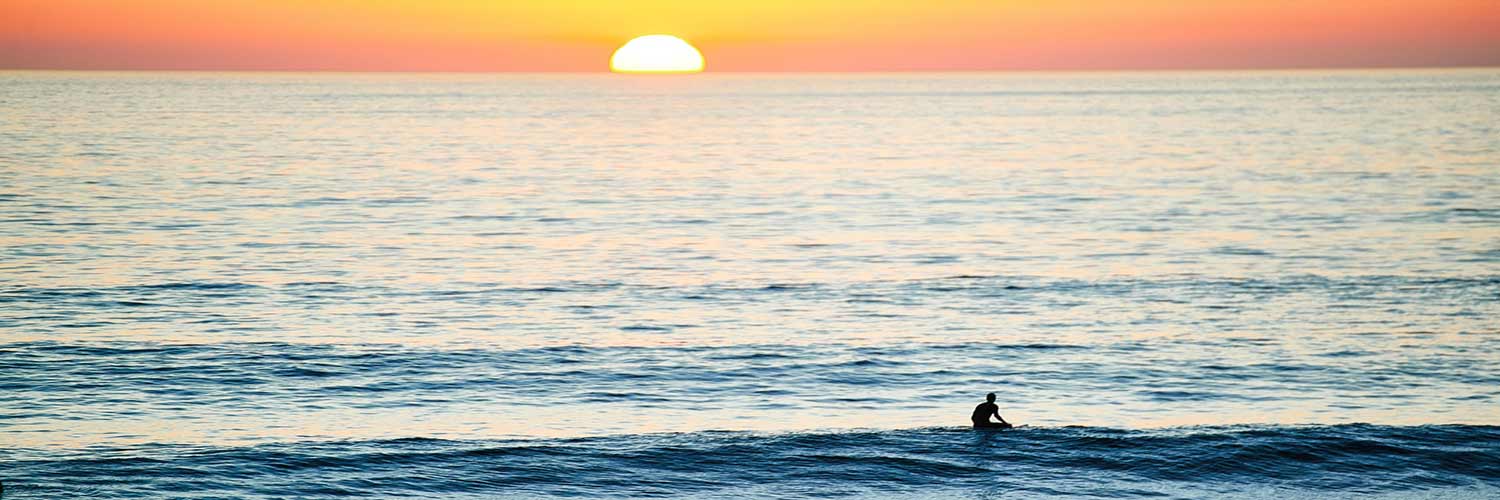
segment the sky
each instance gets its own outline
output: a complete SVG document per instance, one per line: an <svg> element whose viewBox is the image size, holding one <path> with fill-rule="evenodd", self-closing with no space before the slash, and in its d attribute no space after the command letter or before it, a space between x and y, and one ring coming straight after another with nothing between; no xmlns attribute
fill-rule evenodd
<svg viewBox="0 0 1500 500"><path fill-rule="evenodd" d="M612 50L635 36L659 33L681 36L700 48L711 71L1095 70L1500 66L1500 0L574 0L0 0L0 69L434 71L606 71Z"/></svg>

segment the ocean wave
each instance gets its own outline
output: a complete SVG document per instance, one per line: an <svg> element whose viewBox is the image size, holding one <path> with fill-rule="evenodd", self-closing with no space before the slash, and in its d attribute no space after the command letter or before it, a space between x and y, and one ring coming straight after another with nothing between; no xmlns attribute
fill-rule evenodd
<svg viewBox="0 0 1500 500"><path fill-rule="evenodd" d="M963 497L1040 496L1183 497L1351 496L1404 493L1424 496L1482 497L1500 491L1500 427L1445 425L1403 427L1357 424L1330 426L1260 426L1188 427L1142 430L1087 427L1039 427L1000 432L952 428L779 433L707 432L625 435L589 438L508 440L450 440L415 438L360 441L286 442L237 447L158 444L124 448L95 448L65 452L20 449L0 450L7 490L17 498L76 496L143 498L225 496L245 498L422 497L480 496L507 497L838 497L883 496Z"/></svg>
<svg viewBox="0 0 1500 500"><path fill-rule="evenodd" d="M281 425L291 415L304 425L324 427L320 419L375 420L397 418L400 409L454 415L486 408L470 422L496 429L529 428L527 435L557 435L531 427L538 418L550 429L596 428L585 405L606 403L629 416L596 433L693 429L692 424L656 421L690 415L710 421L743 418L763 426L730 428L767 430L870 425L865 419L876 417L926 423L962 422L973 399L991 391L1001 392L1008 412L1020 413L1033 423L1108 425L1112 421L1154 422L1171 415L1198 423L1259 423L1280 421L1294 412L1319 424L1370 420L1406 424L1432 422L1409 411L1414 405L1442 411L1449 422L1488 423L1481 410L1493 401L1500 375L1478 356L1465 352L1417 357L1341 348L1290 359L1263 357L1226 358L1212 354L1227 347L1260 349L1254 338L1228 338L1207 342L1154 345L1128 341L1096 344L1038 343L762 344L675 346L418 347L389 344L303 344L271 342L197 344L38 341L0 343L0 388L17 406L0 415L29 430L29 442L131 443L162 438L168 424L175 434L208 440L286 438L291 430L253 431L261 425ZM380 425L369 424L315 435L371 438L387 435ZM436 421L426 425L447 437L475 435L457 422ZM109 423L126 416L139 421L133 438L112 435ZM216 429L205 414L243 423L232 430ZM75 422L91 422L87 432L72 429Z"/></svg>

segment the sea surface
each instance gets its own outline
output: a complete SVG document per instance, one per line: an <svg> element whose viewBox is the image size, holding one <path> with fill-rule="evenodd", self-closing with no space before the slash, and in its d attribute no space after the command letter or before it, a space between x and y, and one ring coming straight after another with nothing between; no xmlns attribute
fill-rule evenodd
<svg viewBox="0 0 1500 500"><path fill-rule="evenodd" d="M0 478L6 498L1052 498L1495 498L1500 495L1500 69L1466 70L673 76L0 72ZM991 391L1016 431L968 430L968 413Z"/></svg>

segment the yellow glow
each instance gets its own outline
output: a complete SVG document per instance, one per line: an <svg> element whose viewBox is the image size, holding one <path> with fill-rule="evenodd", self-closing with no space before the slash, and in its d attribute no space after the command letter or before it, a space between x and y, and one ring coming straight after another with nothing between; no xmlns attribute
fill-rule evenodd
<svg viewBox="0 0 1500 500"><path fill-rule="evenodd" d="M611 69L616 72L629 73L694 73L703 71L704 61L699 51L686 41L672 35L648 35L632 39L615 51L611 60Z"/></svg>

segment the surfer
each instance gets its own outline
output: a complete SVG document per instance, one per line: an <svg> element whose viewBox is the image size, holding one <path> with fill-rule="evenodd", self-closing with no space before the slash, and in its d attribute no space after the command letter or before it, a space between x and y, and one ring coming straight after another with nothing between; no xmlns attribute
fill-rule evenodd
<svg viewBox="0 0 1500 500"><path fill-rule="evenodd" d="M1004 420L998 412L998 405L995 404L996 395L990 392L986 397L986 402L978 405L975 409L971 417L974 428L984 428L1007 429L1013 426ZM993 422L988 419L993 415L1000 422Z"/></svg>

